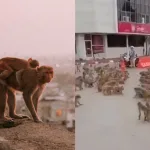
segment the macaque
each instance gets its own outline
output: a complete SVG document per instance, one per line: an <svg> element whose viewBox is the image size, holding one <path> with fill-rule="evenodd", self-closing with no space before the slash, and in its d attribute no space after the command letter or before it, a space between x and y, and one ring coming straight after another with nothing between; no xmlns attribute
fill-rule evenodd
<svg viewBox="0 0 150 150"><path fill-rule="evenodd" d="M137 103L137 104L139 112L139 121L141 117L141 113L143 110L144 116L144 121L149 121L149 115L150 109L148 108L149 106L148 102L145 107L145 105L144 105L140 102ZM147 106L148 106L148 107L147 108Z"/></svg>
<svg viewBox="0 0 150 150"><path fill-rule="evenodd" d="M2 85L6 85L5 79L9 77L14 71L16 72L22 69L33 68L35 68L39 66L39 62L36 60L32 60L34 59L30 58L27 60L22 59L18 58L6 57L1 59L0 60L0 82ZM16 74L16 77L19 84L20 84L20 76L19 78L18 74Z"/></svg>

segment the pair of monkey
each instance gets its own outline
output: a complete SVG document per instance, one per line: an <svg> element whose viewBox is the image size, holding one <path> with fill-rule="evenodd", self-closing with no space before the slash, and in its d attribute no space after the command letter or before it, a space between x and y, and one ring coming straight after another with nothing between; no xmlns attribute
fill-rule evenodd
<svg viewBox="0 0 150 150"><path fill-rule="evenodd" d="M13 119L21 119L28 116L21 115L17 115L15 110L16 106L16 93L14 93L18 90L22 92L23 92L23 97L27 107L29 110L35 122L41 122L37 114L38 100L44 89L46 83L48 83L52 80L53 76L53 68L49 66L39 66L39 62L36 60L28 59L30 60L24 60L24 59L5 57L7 58L4 58L0 59L1 64L0 65L0 72L2 73L0 77L1 81L5 81L3 82L7 84L0 83L0 95L1 93L0 100L0 122L11 121L13 121ZM11 118L6 117L5 114L6 103L8 103L9 109L9 117ZM19 81L20 83L17 82Z"/></svg>
<svg viewBox="0 0 150 150"><path fill-rule="evenodd" d="M18 71L24 69L30 68L34 68L39 67L39 62L36 60L31 59L33 58L29 58L27 61L22 59L16 58L7 57L0 59L0 83L3 83L1 84L6 85L5 79L7 79L14 71ZM21 79L20 73L18 73L20 72L16 73L16 78L20 87L22 88Z"/></svg>

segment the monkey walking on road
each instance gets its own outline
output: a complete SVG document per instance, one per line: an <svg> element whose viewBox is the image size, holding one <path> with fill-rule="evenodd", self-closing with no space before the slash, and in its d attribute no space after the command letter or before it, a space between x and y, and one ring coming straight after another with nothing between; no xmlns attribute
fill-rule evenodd
<svg viewBox="0 0 150 150"><path fill-rule="evenodd" d="M139 121L141 117L141 113L143 110L144 116L144 121L149 121L149 119L150 107L148 103L146 103L146 106L144 105L140 102L137 103L137 104L139 112Z"/></svg>

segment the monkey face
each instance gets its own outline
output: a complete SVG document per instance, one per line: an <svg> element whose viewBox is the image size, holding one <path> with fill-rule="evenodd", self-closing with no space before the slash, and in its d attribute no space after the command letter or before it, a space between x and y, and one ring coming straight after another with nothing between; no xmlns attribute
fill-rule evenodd
<svg viewBox="0 0 150 150"><path fill-rule="evenodd" d="M54 73L53 68L48 66L42 66L37 69L38 71L40 80L44 83L48 83L53 79Z"/></svg>

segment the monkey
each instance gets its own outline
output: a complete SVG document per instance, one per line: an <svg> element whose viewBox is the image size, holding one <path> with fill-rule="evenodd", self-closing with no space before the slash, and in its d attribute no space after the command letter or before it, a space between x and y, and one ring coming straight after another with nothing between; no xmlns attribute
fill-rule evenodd
<svg viewBox="0 0 150 150"><path fill-rule="evenodd" d="M104 95L111 95L112 93L113 86L108 85L104 85L102 88L102 91Z"/></svg>
<svg viewBox="0 0 150 150"><path fill-rule="evenodd" d="M37 68L29 68L25 69L20 72L21 76L21 80L23 87L20 91L23 92L23 98L27 107L29 110L31 114L34 121L35 122L41 122L41 121L37 114L38 101L45 87L46 83L50 83L53 78L54 72L52 67L48 66L41 66ZM6 105L6 100L8 103L9 111L9 115L11 119L11 121L13 121L12 119L21 119L29 116L19 115L17 115L16 112L16 104L15 93L19 86L19 85L16 79L16 73L14 72L6 79L7 85L11 88L2 88L1 83L0 86L0 91L1 95L0 100L0 121L10 121L10 119L6 118L4 115L4 113ZM7 96L8 94L8 98L7 100Z"/></svg>
<svg viewBox="0 0 150 150"><path fill-rule="evenodd" d="M122 91L124 90L123 86L113 86L113 93L116 94L123 94Z"/></svg>
<svg viewBox="0 0 150 150"><path fill-rule="evenodd" d="M146 71L141 71L140 74L142 76L150 75L150 72Z"/></svg>
<svg viewBox="0 0 150 150"><path fill-rule="evenodd" d="M138 102L137 105L138 106L139 114L138 118L140 121L141 117L141 111L143 111L144 115L144 121L149 121L148 115L149 116L150 109L144 105L140 102ZM150 106L148 104L147 102L147 106Z"/></svg>
<svg viewBox="0 0 150 150"><path fill-rule="evenodd" d="M76 95L75 98L75 107L77 107L82 105L84 105L80 103L79 99L81 99L81 96L80 95Z"/></svg>
<svg viewBox="0 0 150 150"><path fill-rule="evenodd" d="M82 76L80 76L76 78L75 81L75 86L79 88L81 90L83 90L82 83L83 85L83 80Z"/></svg>
<svg viewBox="0 0 150 150"><path fill-rule="evenodd" d="M144 100L147 101L150 99L150 90L145 89L143 95Z"/></svg>
<svg viewBox="0 0 150 150"><path fill-rule="evenodd" d="M149 90L150 90L150 85L148 84L141 84L141 87L146 89Z"/></svg>
<svg viewBox="0 0 150 150"><path fill-rule="evenodd" d="M93 87L93 84L97 81L93 81L93 77L89 76L89 75L88 73L86 77L85 75L85 78L83 80L85 87Z"/></svg>
<svg viewBox="0 0 150 150"><path fill-rule="evenodd" d="M120 79L119 82L119 84L124 84L125 83L123 79Z"/></svg>
<svg viewBox="0 0 150 150"><path fill-rule="evenodd" d="M76 63L78 64L76 64L77 72L81 72L80 69L80 64Z"/></svg>
<svg viewBox="0 0 150 150"><path fill-rule="evenodd" d="M135 94L134 98L143 98L144 96L144 90L146 89L139 87L135 87L134 89L136 94Z"/></svg>
<svg viewBox="0 0 150 150"><path fill-rule="evenodd" d="M9 57L5 57L5 58L0 59L0 83L4 85L6 85L5 81L4 80L10 76L14 71L18 71L22 69L33 68L35 68L39 66L39 62L36 60L32 60L34 59L30 58L27 60L22 59L18 58ZM20 84L20 76L19 78L18 74L16 74L16 77L19 84Z"/></svg>
<svg viewBox="0 0 150 150"><path fill-rule="evenodd" d="M107 81L104 85L111 85L109 86L119 85L119 83L115 80L109 80L111 81Z"/></svg>

